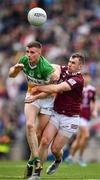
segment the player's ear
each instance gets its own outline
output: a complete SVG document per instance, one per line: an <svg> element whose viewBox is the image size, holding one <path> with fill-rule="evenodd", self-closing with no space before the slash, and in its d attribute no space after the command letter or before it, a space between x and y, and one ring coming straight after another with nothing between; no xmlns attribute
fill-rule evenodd
<svg viewBox="0 0 100 180"><path fill-rule="evenodd" d="M81 62L79 65L79 69L81 70L83 66L83 64Z"/></svg>

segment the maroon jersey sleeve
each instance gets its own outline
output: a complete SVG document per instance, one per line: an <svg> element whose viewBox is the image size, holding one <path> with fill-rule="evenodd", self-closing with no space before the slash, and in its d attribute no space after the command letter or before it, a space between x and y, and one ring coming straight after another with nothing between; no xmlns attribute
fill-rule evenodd
<svg viewBox="0 0 100 180"><path fill-rule="evenodd" d="M71 89L76 89L74 88L81 87L83 84L83 80L77 76L74 77L74 76L70 78L66 81L69 85L70 85Z"/></svg>

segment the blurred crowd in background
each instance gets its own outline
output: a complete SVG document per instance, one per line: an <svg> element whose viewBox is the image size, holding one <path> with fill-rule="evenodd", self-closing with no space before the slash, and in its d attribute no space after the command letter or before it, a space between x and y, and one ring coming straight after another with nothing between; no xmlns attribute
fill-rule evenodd
<svg viewBox="0 0 100 180"><path fill-rule="evenodd" d="M21 55L24 54L26 44L31 41L34 40L40 41L43 45L43 54L51 63L62 64L66 64L70 54L76 51L81 51L85 53L86 59L86 68L89 68L90 73L92 82L97 88L97 96L99 100L100 92L99 72L100 66L99 60L100 56L100 1L98 0L46 0L1 0L0 3L0 158L3 158L2 155L8 155L10 145L13 148L18 148L18 144L24 145L20 147L24 152L27 147L25 136L25 130L24 103L24 99L27 88L26 78L21 74L15 79L8 78L8 72L10 67L15 64ZM40 7L44 9L47 13L48 18L46 23L40 27L34 27L30 25L27 20L27 14L30 9L35 7ZM27 158L27 150L19 156L23 159ZM10 158L14 159L15 154L11 153ZM96 129L100 132L100 127Z"/></svg>

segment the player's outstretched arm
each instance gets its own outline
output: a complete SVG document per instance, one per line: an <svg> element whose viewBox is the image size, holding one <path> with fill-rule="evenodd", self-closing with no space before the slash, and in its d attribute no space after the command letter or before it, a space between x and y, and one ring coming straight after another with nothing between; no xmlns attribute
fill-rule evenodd
<svg viewBox="0 0 100 180"><path fill-rule="evenodd" d="M33 93L37 92L37 91L49 93L56 93L64 91L70 91L71 89L70 85L66 82L63 82L59 84L53 84L45 85L41 86L43 85L33 87L32 92Z"/></svg>
<svg viewBox="0 0 100 180"><path fill-rule="evenodd" d="M16 77L21 70L23 69L24 65L22 64L17 64L13 66L12 66L9 71L9 77Z"/></svg>

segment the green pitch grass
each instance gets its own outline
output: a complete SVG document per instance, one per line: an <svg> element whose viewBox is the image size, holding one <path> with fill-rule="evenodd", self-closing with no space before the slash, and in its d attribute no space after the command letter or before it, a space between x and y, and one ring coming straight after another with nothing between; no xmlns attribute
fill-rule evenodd
<svg viewBox="0 0 100 180"><path fill-rule="evenodd" d="M67 165L63 162L54 174L50 175L47 175L45 171L46 171L46 169L50 163L46 163L44 164L44 168L41 175L41 180L74 180L100 180L100 163L96 163L88 164L88 166L83 168L78 165L79 164L74 164L70 166ZM26 162L14 161L0 161L0 180L16 180L23 179L23 174L26 164Z"/></svg>

